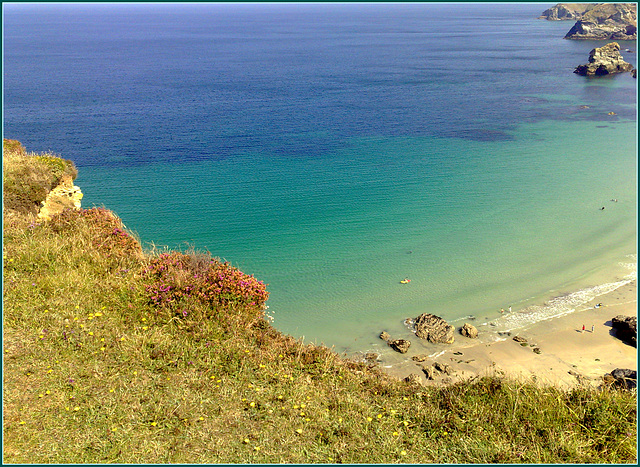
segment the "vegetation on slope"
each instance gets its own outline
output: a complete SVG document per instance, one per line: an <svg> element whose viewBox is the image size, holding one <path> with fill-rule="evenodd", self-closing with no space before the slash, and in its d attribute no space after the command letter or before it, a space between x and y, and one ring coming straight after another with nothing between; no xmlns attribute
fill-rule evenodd
<svg viewBox="0 0 640 467"><path fill-rule="evenodd" d="M491 377L445 388L426 388L390 379L377 368L342 358L323 346L306 345L273 329L264 313L268 294L265 284L206 253L180 252L143 253L136 238L124 228L115 214L103 208L67 211L46 222L38 222L32 210L21 209L15 193L43 193L50 188L52 178L41 175L41 166L21 149L5 145L3 277L4 288L3 461L7 463L566 463L623 463L636 461L636 393L582 388L566 392Z"/></svg>

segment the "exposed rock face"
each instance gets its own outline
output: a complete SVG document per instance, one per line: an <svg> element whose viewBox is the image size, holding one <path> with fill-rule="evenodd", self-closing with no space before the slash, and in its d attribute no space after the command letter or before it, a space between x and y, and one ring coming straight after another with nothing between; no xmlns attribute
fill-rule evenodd
<svg viewBox="0 0 640 467"><path fill-rule="evenodd" d="M466 322L460 330L460 332L463 336L474 339L478 337L478 330L472 325L467 323Z"/></svg>
<svg viewBox="0 0 640 467"><path fill-rule="evenodd" d="M630 317L619 315L612 319L612 325L616 332L617 337L635 347L637 347L637 317Z"/></svg>
<svg viewBox="0 0 640 467"><path fill-rule="evenodd" d="M81 208L81 200L83 195L79 187L73 185L73 180L69 175L63 178L58 186L49 192L38 213L38 218L45 220L49 220L53 216L62 212L66 209L73 209L77 210Z"/></svg>
<svg viewBox="0 0 640 467"><path fill-rule="evenodd" d="M637 387L637 373L635 370L627 369L614 369L610 374L606 374L604 377L605 382L612 384L617 387L620 387L624 389L632 389Z"/></svg>
<svg viewBox="0 0 640 467"><path fill-rule="evenodd" d="M574 25L565 36L565 39L618 40L635 40L637 37L637 16L636 5L631 3L601 3L584 12L581 17Z"/></svg>
<svg viewBox="0 0 640 467"><path fill-rule="evenodd" d="M571 3L567 4L559 3L553 7L544 11L538 19L555 20L571 20L575 21L581 19L584 13L594 8L597 5L590 3Z"/></svg>
<svg viewBox="0 0 640 467"><path fill-rule="evenodd" d="M391 338L391 337L386 331L382 331L379 337L386 342L388 342Z"/></svg>
<svg viewBox="0 0 640 467"><path fill-rule="evenodd" d="M454 327L450 325L442 318L432 314L423 313L414 320L415 335L432 343L443 343L450 344L454 342Z"/></svg>
<svg viewBox="0 0 640 467"><path fill-rule="evenodd" d="M585 65L579 65L573 72L585 76L601 76L614 73L628 72L634 69L632 65L624 61L622 56L619 51L621 46L616 42L612 42L602 47L593 49L590 53L588 61L590 62Z"/></svg>
<svg viewBox="0 0 640 467"><path fill-rule="evenodd" d="M404 381L411 384L422 384L420 376L414 373L411 373L411 374L404 378Z"/></svg>
<svg viewBox="0 0 640 467"><path fill-rule="evenodd" d="M428 380L433 380L435 376L435 369L433 366L429 365L425 365L422 369L425 375Z"/></svg>
<svg viewBox="0 0 640 467"><path fill-rule="evenodd" d="M410 347L411 343L410 341L403 339L398 339L388 343L391 348L401 353L406 353Z"/></svg>

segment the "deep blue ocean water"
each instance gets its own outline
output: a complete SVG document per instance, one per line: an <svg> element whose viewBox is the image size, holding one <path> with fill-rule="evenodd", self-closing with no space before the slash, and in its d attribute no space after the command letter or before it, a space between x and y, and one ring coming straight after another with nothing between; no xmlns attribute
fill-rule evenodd
<svg viewBox="0 0 640 467"><path fill-rule="evenodd" d="M572 23L536 19L550 4L126 4L3 5L3 137L20 140L30 152L52 151L77 163L84 207L105 206L114 210L145 244L206 250L267 282L274 325L285 332L350 352L378 349L381 329L399 338L409 334L403 319L430 311L454 323L470 316L506 329L567 311L550 308L505 319L498 311L511 305L518 312L570 291L586 298L635 272L637 228L637 81L627 74L588 80L571 72L602 42L562 40ZM636 66L636 42L620 42L624 59Z"/></svg>

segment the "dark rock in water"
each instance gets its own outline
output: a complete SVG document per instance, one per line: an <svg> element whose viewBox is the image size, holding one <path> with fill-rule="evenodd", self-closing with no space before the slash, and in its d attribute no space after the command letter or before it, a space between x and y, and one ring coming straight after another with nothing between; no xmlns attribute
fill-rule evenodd
<svg viewBox="0 0 640 467"><path fill-rule="evenodd" d="M612 325L615 330L617 337L635 347L637 347L637 317L631 317L619 315L612 319Z"/></svg>
<svg viewBox="0 0 640 467"><path fill-rule="evenodd" d="M478 338L478 330L472 325L466 322L460 330L460 333L464 336L470 338L474 338L472 339Z"/></svg>
<svg viewBox="0 0 640 467"><path fill-rule="evenodd" d="M617 42L612 42L602 47L592 49L589 56L588 64L578 66L573 72L584 76L602 76L615 73L628 72L634 69L632 65L624 61L619 51L620 47Z"/></svg>
<svg viewBox="0 0 640 467"><path fill-rule="evenodd" d="M624 389L632 389L637 387L637 373L635 370L627 369L615 369L611 373L604 375L604 380L609 383L616 387Z"/></svg>
<svg viewBox="0 0 640 467"><path fill-rule="evenodd" d="M450 344L454 342L454 327L450 325L442 318L432 314L424 313L415 319L414 326L416 335L421 338L427 340L432 343L443 343Z"/></svg>
<svg viewBox="0 0 640 467"><path fill-rule="evenodd" d="M391 348L403 354L407 352L410 347L411 343L410 341L403 339L398 339L387 343Z"/></svg>
<svg viewBox="0 0 640 467"><path fill-rule="evenodd" d="M601 3L595 5L590 9L581 14L578 20L565 36L565 39L610 40L636 40L637 36L637 9L635 4L631 3Z"/></svg>
<svg viewBox="0 0 640 467"><path fill-rule="evenodd" d="M416 362L422 362L428 359L429 358L428 355L420 354L422 355L417 355L412 357L412 360Z"/></svg>
<svg viewBox="0 0 640 467"><path fill-rule="evenodd" d="M524 338L519 336L514 336L513 339L515 342L522 343L527 343L527 339Z"/></svg>
<svg viewBox="0 0 640 467"><path fill-rule="evenodd" d="M637 69L635 68L631 71L632 77L637 79Z"/></svg>
<svg viewBox="0 0 640 467"><path fill-rule="evenodd" d="M404 378L404 381L411 384L421 384L421 380L420 376L414 373L411 374Z"/></svg>
<svg viewBox="0 0 640 467"><path fill-rule="evenodd" d="M391 338L391 337L386 331L382 331L379 337L386 342L388 342Z"/></svg>

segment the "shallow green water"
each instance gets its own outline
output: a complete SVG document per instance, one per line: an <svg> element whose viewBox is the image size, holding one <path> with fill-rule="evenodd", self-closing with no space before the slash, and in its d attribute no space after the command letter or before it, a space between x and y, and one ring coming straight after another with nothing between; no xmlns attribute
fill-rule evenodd
<svg viewBox="0 0 640 467"><path fill-rule="evenodd" d="M441 138L353 139L348 149L319 158L266 158L257 154L217 161L111 169L84 168L77 182L85 193L84 206L102 203L119 212L128 227L138 232L143 241L178 248L197 247L227 260L269 284L269 310L281 331L349 351L364 350L375 344L381 329L406 334L402 320L429 311L453 322L467 316L495 317L510 305L517 309L565 288L597 285L590 280L614 279L625 271L616 265L636 250L636 159L635 122L616 121L608 124L592 122L547 122L520 126L512 141L480 142ZM412 279L408 285L399 284L404 277ZM114 180L114 191L103 180Z"/></svg>

